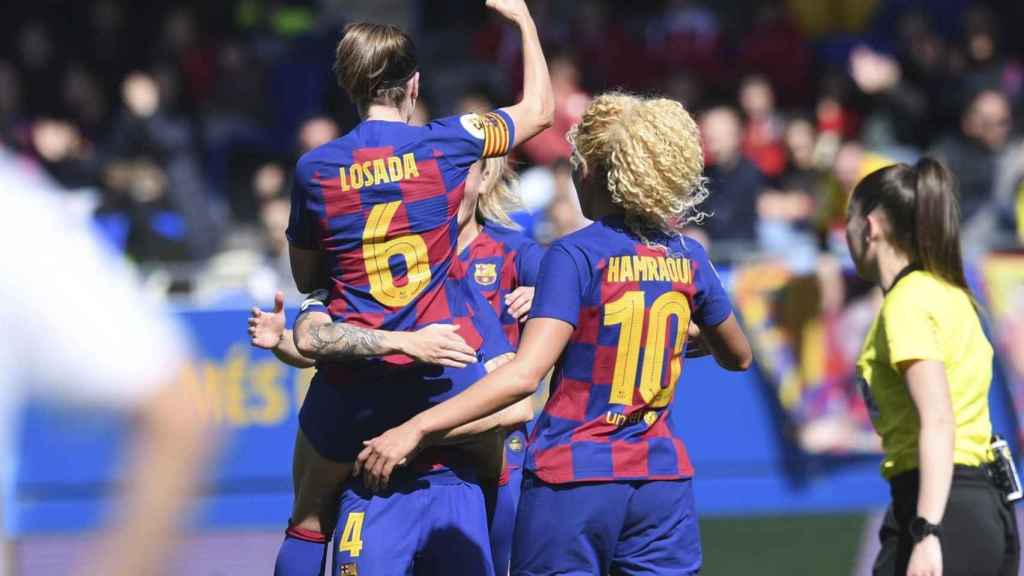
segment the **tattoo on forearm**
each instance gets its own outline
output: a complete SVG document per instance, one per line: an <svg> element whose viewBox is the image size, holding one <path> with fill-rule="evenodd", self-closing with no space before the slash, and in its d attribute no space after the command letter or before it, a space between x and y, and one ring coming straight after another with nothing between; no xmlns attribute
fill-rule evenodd
<svg viewBox="0 0 1024 576"><path fill-rule="evenodd" d="M375 330L357 327L337 322L314 325L308 328L313 353L320 358L349 359L375 356L388 353Z"/></svg>

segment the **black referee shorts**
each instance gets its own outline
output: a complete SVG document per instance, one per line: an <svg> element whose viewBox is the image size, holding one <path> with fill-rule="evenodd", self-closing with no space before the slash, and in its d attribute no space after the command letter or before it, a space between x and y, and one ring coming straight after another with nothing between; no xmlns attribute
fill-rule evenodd
<svg viewBox="0 0 1024 576"><path fill-rule="evenodd" d="M1002 493L994 486L984 468L956 465L952 485L942 524L941 544L944 576L1006 576L1018 574L1020 552L1015 513L1012 505L1005 502ZM881 549L875 563L873 572L874 576L905 576L914 544L907 530L909 523L916 515L919 481L918 470L913 470L890 479L892 501L879 534Z"/></svg>

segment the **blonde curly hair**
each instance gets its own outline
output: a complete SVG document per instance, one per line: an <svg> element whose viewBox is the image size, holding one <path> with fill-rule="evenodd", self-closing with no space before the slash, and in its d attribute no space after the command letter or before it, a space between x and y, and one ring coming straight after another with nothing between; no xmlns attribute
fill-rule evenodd
<svg viewBox="0 0 1024 576"><path fill-rule="evenodd" d="M517 191L518 179L506 156L485 159L482 168L484 178L477 205L476 218L480 221L488 221L513 229L520 228L510 217L508 213L522 207L522 203Z"/></svg>
<svg viewBox="0 0 1024 576"><path fill-rule="evenodd" d="M573 147L571 161L573 165L605 180L612 202L625 210L629 226L638 232L653 229L677 235L690 222L700 222L706 215L697 208L709 195L703 175L704 158L697 124L679 102L663 98L646 98L619 92L611 92L596 97L586 109L580 122L569 131L568 138Z"/></svg>

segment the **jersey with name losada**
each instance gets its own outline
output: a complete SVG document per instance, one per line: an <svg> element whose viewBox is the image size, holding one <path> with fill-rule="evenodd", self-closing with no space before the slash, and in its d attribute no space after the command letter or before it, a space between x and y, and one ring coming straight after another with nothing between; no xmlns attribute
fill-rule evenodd
<svg viewBox="0 0 1024 576"><path fill-rule="evenodd" d="M483 339L468 319L473 317L471 291L459 279L463 268L456 265L457 215L470 166L479 159L506 154L514 140L514 125L506 113L500 110L485 115L471 114L438 120L421 127L398 122L367 120L345 135L303 155L297 164L287 236L294 247L324 252L329 279L330 301L328 309L333 319L375 329L410 331L431 323L443 322L460 324L460 335L476 349Z"/></svg>
<svg viewBox="0 0 1024 576"><path fill-rule="evenodd" d="M476 238L460 254L469 285L482 295L493 308L501 321L502 328L511 346L517 347L521 331L521 323L509 314L505 302L505 296L520 286L535 286L541 262L545 252L544 248L521 231L507 228L486 221Z"/></svg>
<svg viewBox="0 0 1024 576"><path fill-rule="evenodd" d="M556 241L549 249L541 268L530 318L553 318L572 324L575 330L555 366L550 396L531 434L525 466L545 482L556 483L689 478L694 472L683 442L669 420L682 370L689 321L701 326L715 326L731 316L731 304L702 246L690 237L647 234L647 241L630 231L619 217L609 217Z"/></svg>

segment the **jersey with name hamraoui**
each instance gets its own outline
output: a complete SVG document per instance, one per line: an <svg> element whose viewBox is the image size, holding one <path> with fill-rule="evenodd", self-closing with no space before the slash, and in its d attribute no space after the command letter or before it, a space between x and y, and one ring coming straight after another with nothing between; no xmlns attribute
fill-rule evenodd
<svg viewBox="0 0 1024 576"><path fill-rule="evenodd" d="M573 335L554 368L549 399L532 432L528 446L526 468L548 483L689 478L694 472L683 442L668 422L682 370L689 321L701 326L714 326L726 320L733 310L718 276L700 243L686 237L648 236L648 242L629 230L619 217L609 217L556 241L549 249L541 268L530 318L554 318L574 325Z"/></svg>
<svg viewBox="0 0 1024 576"><path fill-rule="evenodd" d="M473 114L442 119L421 127L398 122L367 120L348 133L303 155L297 163L287 235L292 246L325 252L330 280L330 313L334 319L370 328L407 331L438 321L460 324L460 336L477 349L481 344L481 336L467 319L473 316L469 289L460 282L446 286L449 276L459 277L460 267L452 267L456 254L457 216L469 168L478 159L506 155L514 139L514 122L501 109L485 115Z"/></svg>
<svg viewBox="0 0 1024 576"><path fill-rule="evenodd" d="M468 281L488 302L499 316L503 330L511 346L517 347L521 331L521 323L509 314L504 300L506 295L521 286L535 286L545 249L521 231L508 228L486 221L479 234L460 254Z"/></svg>

